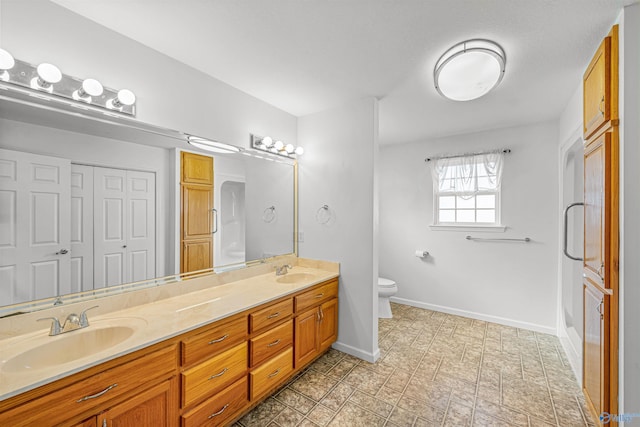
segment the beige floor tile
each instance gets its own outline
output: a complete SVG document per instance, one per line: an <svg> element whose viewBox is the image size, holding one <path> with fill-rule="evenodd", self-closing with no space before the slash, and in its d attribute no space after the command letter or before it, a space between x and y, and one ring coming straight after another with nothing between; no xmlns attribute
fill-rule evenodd
<svg viewBox="0 0 640 427"><path fill-rule="evenodd" d="M391 424L398 426L412 426L416 419L416 415L412 412L405 409L399 407L395 407L392 412L388 420Z"/></svg>
<svg viewBox="0 0 640 427"><path fill-rule="evenodd" d="M354 427L380 427L384 426L386 420L348 401L328 425L332 427L343 427L347 426Z"/></svg>
<svg viewBox="0 0 640 427"><path fill-rule="evenodd" d="M279 415L275 417L274 422L281 427L294 427L298 425L302 420L305 416L303 414L290 407L287 407L281 411Z"/></svg>
<svg viewBox="0 0 640 427"><path fill-rule="evenodd" d="M294 408L298 411L304 414L308 413L315 405L316 403L312 400L304 396L289 388L285 388L274 397L280 402L290 407Z"/></svg>
<svg viewBox="0 0 640 427"><path fill-rule="evenodd" d="M325 426L329 423L336 413L323 405L319 404L308 414L307 413L307 418L316 424L320 426Z"/></svg>
<svg viewBox="0 0 640 427"><path fill-rule="evenodd" d="M376 414L377 415L385 418L388 417L393 409L393 405L385 402L362 392L356 391L349 399L348 401L368 410Z"/></svg>
<svg viewBox="0 0 640 427"><path fill-rule="evenodd" d="M292 389L312 399L317 402L321 400L338 381L336 378L311 370L310 370L289 386Z"/></svg>
<svg viewBox="0 0 640 427"><path fill-rule="evenodd" d="M320 402L325 406L335 411L337 411L348 399L355 390L355 388L343 382L337 384L335 388L330 391Z"/></svg>

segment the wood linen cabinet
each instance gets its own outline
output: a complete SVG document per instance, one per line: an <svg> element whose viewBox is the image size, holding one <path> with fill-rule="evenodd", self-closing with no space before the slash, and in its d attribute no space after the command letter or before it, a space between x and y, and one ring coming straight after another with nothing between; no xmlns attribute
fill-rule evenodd
<svg viewBox="0 0 640 427"><path fill-rule="evenodd" d="M601 44L584 74L583 127L585 141L584 154L584 245L583 268L583 314L584 318L583 351L583 391L594 420L600 425L600 416L603 412L618 414L618 323L619 214L618 89L618 28L616 24ZM618 425L614 420L608 425Z"/></svg>
<svg viewBox="0 0 640 427"><path fill-rule="evenodd" d="M214 217L216 213L213 206L213 173L214 161L213 157L186 152L181 152L181 248L181 273L212 268L213 264L213 234L217 231L214 227Z"/></svg>

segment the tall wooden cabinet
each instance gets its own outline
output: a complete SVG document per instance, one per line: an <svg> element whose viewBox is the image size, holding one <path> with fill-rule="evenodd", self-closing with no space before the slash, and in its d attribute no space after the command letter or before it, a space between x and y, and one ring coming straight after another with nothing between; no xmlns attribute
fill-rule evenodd
<svg viewBox="0 0 640 427"><path fill-rule="evenodd" d="M583 342L583 390L594 420L598 420L602 412L617 413L618 383L618 303L619 209L618 96L618 27L614 26L610 33L601 44L584 75L584 106L583 126L585 142L584 157L584 225L583 304L584 327Z"/></svg>
<svg viewBox="0 0 640 427"><path fill-rule="evenodd" d="M214 226L213 187L213 157L186 152L181 152L181 273L211 268L213 264L213 234L216 230Z"/></svg>

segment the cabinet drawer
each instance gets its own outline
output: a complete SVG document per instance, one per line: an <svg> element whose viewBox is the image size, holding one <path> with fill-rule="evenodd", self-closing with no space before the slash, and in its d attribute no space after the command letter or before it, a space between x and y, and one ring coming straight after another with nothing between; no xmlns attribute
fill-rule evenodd
<svg viewBox="0 0 640 427"><path fill-rule="evenodd" d="M295 297L295 307L296 313L299 313L307 308L317 305L321 302L338 296L338 280L336 279L328 283L301 294Z"/></svg>
<svg viewBox="0 0 640 427"><path fill-rule="evenodd" d="M65 421L97 407L104 407L106 403L118 397L134 392L138 387L147 386L154 380L171 376L177 370L177 348L173 345L140 358L97 374L59 390L55 391L0 414L0 425L7 426L59 425Z"/></svg>
<svg viewBox="0 0 640 427"><path fill-rule="evenodd" d="M282 320L293 314L293 303L292 299L287 299L287 300L274 304L266 308L254 312L249 315L250 323L250 329L251 333L257 331Z"/></svg>
<svg viewBox="0 0 640 427"><path fill-rule="evenodd" d="M290 346L293 341L293 319L284 324L266 332L250 340L250 361L252 368L273 355Z"/></svg>
<svg viewBox="0 0 640 427"><path fill-rule="evenodd" d="M274 358L260 367L253 370L250 374L250 397L252 401L260 397L287 378L293 370L293 349L289 348L288 350Z"/></svg>
<svg viewBox="0 0 640 427"><path fill-rule="evenodd" d="M181 376L182 380L182 406L185 407L222 389L245 374L247 369L247 342L243 343L183 372Z"/></svg>
<svg viewBox="0 0 640 427"><path fill-rule="evenodd" d="M215 325L209 329L196 335L183 340L182 343L182 365L187 366L202 359L210 357L239 343L246 340L247 336L247 321L246 317L242 317L233 321Z"/></svg>
<svg viewBox="0 0 640 427"><path fill-rule="evenodd" d="M236 413L248 403L248 380L245 374L241 379L206 401L199 405L188 413L182 416L182 427L218 426L223 424L228 418Z"/></svg>

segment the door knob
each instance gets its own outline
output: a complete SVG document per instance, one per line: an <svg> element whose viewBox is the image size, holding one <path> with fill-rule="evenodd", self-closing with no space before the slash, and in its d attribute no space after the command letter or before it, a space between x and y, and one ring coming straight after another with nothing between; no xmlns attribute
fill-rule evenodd
<svg viewBox="0 0 640 427"><path fill-rule="evenodd" d="M54 254L59 255L64 255L68 253L68 250L66 249L62 249Z"/></svg>

